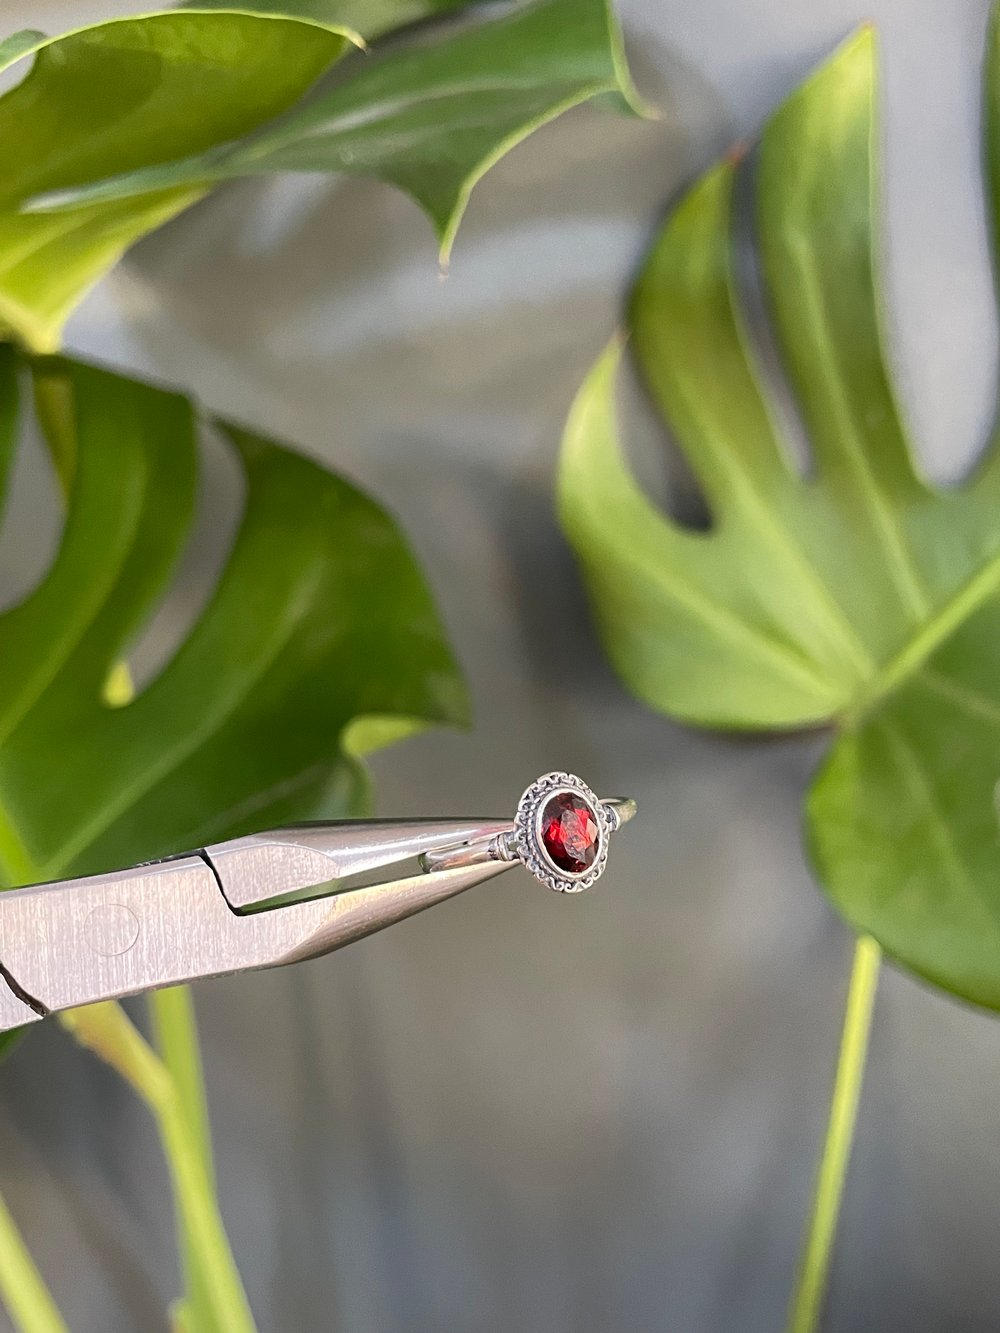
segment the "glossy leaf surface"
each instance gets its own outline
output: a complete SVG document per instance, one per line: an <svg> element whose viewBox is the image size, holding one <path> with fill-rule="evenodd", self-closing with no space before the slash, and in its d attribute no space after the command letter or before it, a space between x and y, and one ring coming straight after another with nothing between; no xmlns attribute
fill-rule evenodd
<svg viewBox="0 0 1000 1333"><path fill-rule="evenodd" d="M164 190L141 200L75 207L52 216L28 215L21 206L35 194L205 149L244 135L291 106L351 44L345 34L297 20L236 13L178 11L104 22L55 38L17 34L0 48L2 64L33 60L27 75L0 98L0 324L35 349L52 350L58 343L62 323L86 290L134 240L189 205L204 191L187 187Z"/></svg>
<svg viewBox="0 0 1000 1333"><path fill-rule="evenodd" d="M60 362L34 366L60 396L73 436L72 482L61 545L47 573L27 597L0 617L0 876L8 884L124 865L247 831L300 819L339 816L364 804L365 782L357 752L378 734L395 736L432 723L461 723L468 716L465 692L426 585L394 523L369 497L305 457L233 425L217 423L244 475L243 514L223 571L203 611L165 665L125 707L105 703L105 684L164 594L191 530L199 457L192 406L185 397L78 363ZM3 363L6 474L13 457L14 362L8 348Z"/></svg>
<svg viewBox="0 0 1000 1333"><path fill-rule="evenodd" d="M416 22L442 17L472 5L478 0L253 0L245 1L238 7L244 11L305 18L331 26L342 25L354 30L369 40ZM231 9L232 5L225 0L186 0L182 7L204 9Z"/></svg>
<svg viewBox="0 0 1000 1333"><path fill-rule="evenodd" d="M1000 767L1000 448L993 444L968 481L949 490L931 486L916 465L893 390L882 341L877 255L876 62L873 32L864 28L787 100L764 129L754 183L757 252L771 330L813 455L808 476L795 466L773 392L736 257L733 204L737 163L723 162L695 185L670 216L638 283L629 318L635 351L650 390L697 476L712 515L710 531L691 531L666 516L639 487L621 452L614 415L616 348L604 355L579 396L567 430L560 477L561 519L581 559L600 628L613 662L631 688L655 708L700 725L756 729L832 724L839 736L808 798L810 844L821 879L843 916L915 971L971 1000L1000 1009L1000 835L993 801ZM987 62L987 136L995 174L1000 64L994 23Z"/></svg>
<svg viewBox="0 0 1000 1333"><path fill-rule="evenodd" d="M622 52L620 34L606 0L535 0L500 16L429 39L427 34L353 65L353 75L315 96L267 130L245 142L158 165L145 166L77 190L65 190L37 200L35 206L51 208L99 201L114 207L164 191L200 190L221 179L281 171L332 172L372 176L391 182L412 195L431 217L446 257L473 187L490 165L529 133L568 108L601 94L613 94L624 108L637 106Z"/></svg>

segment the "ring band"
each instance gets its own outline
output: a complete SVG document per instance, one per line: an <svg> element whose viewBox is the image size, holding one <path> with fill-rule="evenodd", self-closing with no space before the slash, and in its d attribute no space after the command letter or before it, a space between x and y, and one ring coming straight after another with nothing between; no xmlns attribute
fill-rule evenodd
<svg viewBox="0 0 1000 1333"><path fill-rule="evenodd" d="M538 779L524 791L511 827L491 837L426 854L423 860L426 871L436 871L469 866L492 860L520 861L540 882L558 892L575 893L588 889L605 870L610 837L636 814L636 802L630 798L598 798L580 778L566 772L553 772Z"/></svg>

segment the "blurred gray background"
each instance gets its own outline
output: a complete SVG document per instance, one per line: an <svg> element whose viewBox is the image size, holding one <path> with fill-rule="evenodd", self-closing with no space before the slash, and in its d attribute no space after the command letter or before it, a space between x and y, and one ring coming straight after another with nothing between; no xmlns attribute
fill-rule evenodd
<svg viewBox="0 0 1000 1333"><path fill-rule="evenodd" d="M618 840L607 879L583 899L561 899L513 876L325 961L198 990L224 1211L262 1331L357 1333L768 1333L781 1327L824 1120L851 944L803 864L799 796L823 748L819 738L741 741L687 731L647 713L618 687L596 648L571 560L552 518L552 473L561 426L573 391L615 322L627 281L668 198L737 138L751 135L768 109L861 18L875 18L882 36L887 108L887 263L894 359L917 441L934 474L954 475L982 442L992 410L997 342L980 181L977 123L987 0L621 0L637 80L665 117L645 125L582 108L520 147L477 190L446 281L439 280L430 228L411 202L379 184L298 178L228 187L148 240L87 300L69 327L70 349L189 387L208 404L304 446L369 487L397 512L427 569L475 693L475 734L430 734L378 759L380 809L397 814L506 810L537 772L565 765L605 791L636 794L642 817ZM1000 1326L995 1220L1000 1214L1000 1024L885 972L826 1325L830 1332L982 1333ZM0 1071L1 1185L75 1331L160 1330L177 1283L166 1176L145 1109L56 1029L45 1028ZM120 0L3 0L2 28L60 29L133 7ZM45 555L30 511L41 492L29 475L3 591Z"/></svg>

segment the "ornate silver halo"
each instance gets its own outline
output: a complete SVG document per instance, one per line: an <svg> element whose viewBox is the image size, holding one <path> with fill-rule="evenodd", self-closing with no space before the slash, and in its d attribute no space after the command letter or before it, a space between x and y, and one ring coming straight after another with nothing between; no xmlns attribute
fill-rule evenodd
<svg viewBox="0 0 1000 1333"><path fill-rule="evenodd" d="M490 861L520 862L543 884L560 893L578 893L590 887L601 875L606 867L610 836L636 814L636 801L626 798L599 798L579 777L565 772L550 772L531 784L522 795L511 827L483 836L470 835L464 842L423 853L420 860L425 871L440 871L464 868Z"/></svg>
<svg viewBox="0 0 1000 1333"><path fill-rule="evenodd" d="M606 866L610 836L622 823L616 806L605 805L579 777L565 772L552 772L538 779L527 788L520 799L511 833L505 836L503 853L522 862L540 882L558 892L577 893L589 888L600 876Z"/></svg>

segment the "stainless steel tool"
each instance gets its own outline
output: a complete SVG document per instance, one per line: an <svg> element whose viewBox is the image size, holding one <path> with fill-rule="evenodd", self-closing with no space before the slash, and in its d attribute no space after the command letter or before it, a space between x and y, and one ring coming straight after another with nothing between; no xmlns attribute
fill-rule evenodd
<svg viewBox="0 0 1000 1333"><path fill-rule="evenodd" d="M121 871L18 888L0 894L0 1031L13 1029L64 1009L208 977L288 964L326 954L495 877L520 861L553 890L572 893L588 887L604 870L610 836L636 811L632 800L600 800L576 776L552 772L531 785L522 797L514 820L466 819L380 820L306 824L257 833Z"/></svg>

